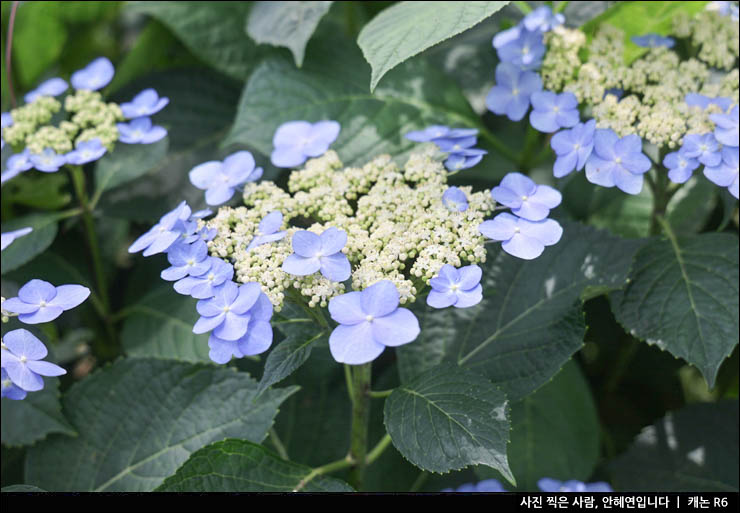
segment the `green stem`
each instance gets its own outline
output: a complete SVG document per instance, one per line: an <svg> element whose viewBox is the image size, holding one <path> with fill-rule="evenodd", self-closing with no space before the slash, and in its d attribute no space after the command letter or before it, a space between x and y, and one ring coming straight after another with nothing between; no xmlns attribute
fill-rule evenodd
<svg viewBox="0 0 740 513"><path fill-rule="evenodd" d="M367 455L365 459L365 465L370 465L380 457L385 450L391 443L391 438L389 434L386 434Z"/></svg>
<svg viewBox="0 0 740 513"><path fill-rule="evenodd" d="M528 124L525 136L525 142L520 161L518 166L520 171L526 175L532 167L532 163L534 156L534 150L540 139L540 133Z"/></svg>
<svg viewBox="0 0 740 513"><path fill-rule="evenodd" d="M287 451L279 436L277 432L274 427L269 430L270 441L278 453L282 460L289 460L289 455L288 457Z"/></svg>
<svg viewBox="0 0 740 513"><path fill-rule="evenodd" d="M370 390L369 394L371 398L384 398L390 395L395 390L393 389L387 389L389 390L375 391Z"/></svg>
<svg viewBox="0 0 740 513"><path fill-rule="evenodd" d="M653 207L651 217L650 235L656 235L661 232L659 219L665 215L668 203L675 190L670 194L668 194L668 179L665 173L656 172L655 178L647 174L647 181L653 195Z"/></svg>
<svg viewBox="0 0 740 513"><path fill-rule="evenodd" d="M429 477L429 473L425 471L422 471L412 485L409 491L410 492L416 492L421 488L428 478Z"/></svg>
<svg viewBox="0 0 740 513"><path fill-rule="evenodd" d="M350 365L344 363L344 371L347 390L350 400L354 404L355 399L352 373L352 369Z"/></svg>
<svg viewBox="0 0 740 513"><path fill-rule="evenodd" d="M355 462L348 456L344 458L313 469L305 478L303 478L293 490L293 492L299 492L312 480L317 476L350 467Z"/></svg>
<svg viewBox="0 0 740 513"><path fill-rule="evenodd" d="M565 10L565 9L569 3L569 1L560 1L557 5L553 10L555 13L559 13Z"/></svg>
<svg viewBox="0 0 740 513"><path fill-rule="evenodd" d="M532 10L532 9L526 2L522 1L514 1L516 2L511 2L517 7L518 7L521 12L526 15L533 11Z"/></svg>
<svg viewBox="0 0 740 513"><path fill-rule="evenodd" d="M353 460L354 464L349 476L349 482L358 492L362 487L366 463L368 428L370 406L371 362L356 366L352 370L352 420L350 450L349 457Z"/></svg>

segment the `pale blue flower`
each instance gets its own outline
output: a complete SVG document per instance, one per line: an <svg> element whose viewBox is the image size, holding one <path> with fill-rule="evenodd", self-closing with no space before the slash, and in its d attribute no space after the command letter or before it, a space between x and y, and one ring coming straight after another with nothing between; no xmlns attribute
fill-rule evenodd
<svg viewBox="0 0 740 513"><path fill-rule="evenodd" d="M631 37L631 41L638 46L648 48L664 47L671 48L675 45L675 40L670 37L666 37L653 33Z"/></svg>
<svg viewBox="0 0 740 513"><path fill-rule="evenodd" d="M112 79L115 71L111 61L104 57L100 57L92 61L84 68L73 73L70 80L72 85L75 89L98 90L106 86Z"/></svg>
<svg viewBox="0 0 740 513"><path fill-rule="evenodd" d="M43 82L35 89L27 93L24 97L25 103L31 103L41 96L48 96L55 97L67 90L68 86L67 82L60 78L52 78Z"/></svg>
<svg viewBox="0 0 740 513"><path fill-rule="evenodd" d="M66 154L65 157L67 163L75 165L81 165L98 160L107 152L107 149L98 138L94 138L94 139L77 143L76 149Z"/></svg>
<svg viewBox="0 0 740 513"><path fill-rule="evenodd" d="M277 167L289 168L296 167L305 162L308 157L317 157L325 153L336 139L340 131L340 124L335 121L321 121L312 124L306 121L292 121L282 124L276 131L273 138L274 149L271 155L271 162Z"/></svg>
<svg viewBox="0 0 740 513"><path fill-rule="evenodd" d="M681 184L687 182L691 177L693 172L699 165L698 160L682 155L680 151L668 153L663 160L663 165L669 170L668 175L669 178L672 182Z"/></svg>
<svg viewBox="0 0 740 513"><path fill-rule="evenodd" d="M489 479L488 480L484 480L477 483L467 483L460 486L457 489L447 488L440 491L444 492L471 493L500 492L505 492L507 491L497 479Z"/></svg>
<svg viewBox="0 0 740 513"><path fill-rule="evenodd" d="M281 212L277 211L273 211L268 214L262 219L254 236L247 248L248 251L260 245L280 240L285 237L287 232L280 230L283 223L283 216Z"/></svg>
<svg viewBox="0 0 740 513"><path fill-rule="evenodd" d="M318 271L327 279L338 282L342 282L348 279L351 273L351 268L348 258L342 251L347 241L347 235L345 231L330 226L319 235L305 230L297 231L293 236L291 241L294 252L285 259L282 265L282 270L289 274L300 276L310 275Z"/></svg>
<svg viewBox="0 0 740 513"><path fill-rule="evenodd" d="M5 128L13 125L13 120L12 115L8 112L3 112L0 119L1 119L0 124L0 128ZM0 149L3 148L5 143L3 138L0 136Z"/></svg>
<svg viewBox="0 0 740 513"><path fill-rule="evenodd" d="M208 251L207 244L202 240L197 240L191 244L180 244L176 245L168 251L167 256L169 262L171 266L161 272L161 278L170 281L176 281L188 276L201 276L210 270L211 264L208 260Z"/></svg>
<svg viewBox="0 0 740 513"><path fill-rule="evenodd" d="M518 24L508 29L498 32L493 38L492 43L493 47L497 50L507 44L519 38L521 34L522 30L522 25Z"/></svg>
<svg viewBox="0 0 740 513"><path fill-rule="evenodd" d="M273 311L273 307L266 294L261 292L253 307L249 311L249 319L246 334L235 340L226 340L211 334L208 342L210 350L209 355L212 361L221 364L228 363L232 357L239 358L264 353L270 346L273 339L273 333L270 321Z"/></svg>
<svg viewBox="0 0 740 513"><path fill-rule="evenodd" d="M220 205L231 199L237 187L245 183L258 180L263 174L263 168L255 168L255 161L251 153L247 151L239 151L227 157L223 162L217 161L208 161L193 168L189 173L189 179L194 186L202 190L206 190L205 198L208 205Z"/></svg>
<svg viewBox="0 0 740 513"><path fill-rule="evenodd" d="M521 24L529 31L534 31L547 32L558 26L562 25L565 21L565 16L561 13L553 13L551 8L548 6L541 6L531 12L524 17Z"/></svg>
<svg viewBox="0 0 740 513"><path fill-rule="evenodd" d="M16 386L27 392L43 390L44 384L42 376L59 376L67 373L64 369L50 362L42 361L48 354L48 350L42 342L26 329L16 329L5 334L2 338L1 365L7 376ZM6 386L4 374L3 379L3 391L5 392ZM21 394L15 392L15 396L22 400Z"/></svg>
<svg viewBox="0 0 740 513"><path fill-rule="evenodd" d="M27 324L35 324L49 322L57 318L64 311L74 308L86 300L90 293L89 289L81 285L68 284L56 287L50 283L39 279L32 279L19 289L18 297L7 299L3 304L3 309L9 312L19 314L18 320Z"/></svg>
<svg viewBox="0 0 740 513"><path fill-rule="evenodd" d="M594 136L594 145L593 152L586 162L586 177L592 183L606 187L616 186L623 191L629 194L639 194L643 185L643 176L652 166L651 162L642 152L642 142L638 135L633 134L620 138L612 129L597 129Z"/></svg>
<svg viewBox="0 0 740 513"><path fill-rule="evenodd" d="M531 125L536 129L542 132L551 133L563 128L569 128L575 126L579 121L578 100L572 92L564 92L559 94L549 91L540 91L532 94L531 99L533 109L529 117Z"/></svg>
<svg viewBox="0 0 740 513"><path fill-rule="evenodd" d="M523 70L536 70L541 66L543 57L545 52L545 46L543 40L543 34L540 30L530 31L522 27L517 38L510 41L498 47L497 51L500 61L505 62L509 62Z"/></svg>
<svg viewBox="0 0 740 513"><path fill-rule="evenodd" d="M491 195L494 200L512 209L512 213L522 218L532 221L539 221L546 218L549 214L550 210L558 206L562 200L562 196L560 192L549 186L537 184L528 177L520 173L509 173L502 180L499 186L492 188Z"/></svg>
<svg viewBox="0 0 740 513"><path fill-rule="evenodd" d="M57 154L52 148L45 148L41 154L31 154L29 158L34 168L40 171L49 173L58 171L60 167L64 166L67 162L65 156Z"/></svg>
<svg viewBox="0 0 740 513"><path fill-rule="evenodd" d="M550 144L557 156L553 169L554 176L558 178L565 176L574 170L580 171L584 168L587 160L591 154L593 149L593 140L596 124L595 120L591 119L585 123L580 123L568 130L562 130L553 135Z"/></svg>
<svg viewBox="0 0 740 513"><path fill-rule="evenodd" d="M469 265L457 269L449 264L445 264L440 269L436 276L429 281L432 289L427 296L427 304L438 309L453 306L457 308L466 308L478 304L482 299L482 287L480 283L482 271L478 265Z"/></svg>
<svg viewBox="0 0 740 513"><path fill-rule="evenodd" d="M703 173L708 179L717 185L723 187L727 187L730 193L737 199L739 195L738 184L738 171L739 151L739 147L724 147L721 152L722 160L717 166L705 166Z"/></svg>
<svg viewBox="0 0 740 513"><path fill-rule="evenodd" d="M195 308L201 316L193 328L193 333L200 334L212 331L214 335L220 339L231 341L237 340L246 335L250 319L250 309L254 306L262 292L259 284L255 282L246 283L239 286L235 282L230 281L225 283L215 291L213 298L199 300Z"/></svg>
<svg viewBox="0 0 740 513"><path fill-rule="evenodd" d="M726 97L710 97L696 93L686 93L684 100L687 105L694 107L694 106L699 107L703 110L707 109L711 105L717 105L724 112L729 109L733 102L732 98Z"/></svg>
<svg viewBox="0 0 740 513"><path fill-rule="evenodd" d="M234 275L234 270L233 265L217 257L208 257L206 262L210 265L209 270L198 276L187 276L181 279L174 284L174 288L178 293L191 296L198 299L205 299L213 297L220 286L230 281Z"/></svg>
<svg viewBox="0 0 740 513"><path fill-rule="evenodd" d="M510 63L502 62L495 69L496 84L489 92L486 98L486 106L492 112L499 115L506 115L511 121L519 121L524 117L530 105L531 95L542 90L542 81L538 74L531 71L524 71Z"/></svg>
<svg viewBox="0 0 740 513"><path fill-rule="evenodd" d="M117 127L119 131L119 141L128 144L150 144L158 141L164 138L167 134L167 130L161 126L153 125L151 119L147 117L140 117L132 120L128 123L117 123Z"/></svg>
<svg viewBox="0 0 740 513"><path fill-rule="evenodd" d="M465 212L468 208L468 201L464 192L459 188L454 186L449 188L442 194L442 202L447 209L454 212Z"/></svg>
<svg viewBox="0 0 740 513"><path fill-rule="evenodd" d="M166 251L174 244L187 228L186 223L191 215L191 209L184 200L177 207L163 216L157 224L144 234L137 239L128 249L128 253L135 253L143 250L143 256L149 256Z"/></svg>
<svg viewBox="0 0 740 513"><path fill-rule="evenodd" d="M446 126L440 125L432 125L423 130L408 132L405 136L406 139L416 142L430 142L436 139L447 138L456 139L478 135L478 129L472 129L458 128L452 129Z"/></svg>
<svg viewBox="0 0 740 513"><path fill-rule="evenodd" d="M17 175L30 169L34 166L30 158L31 156L30 151L27 147L21 153L15 154L9 157L6 162L6 169L2 174L0 178L0 183L4 183Z"/></svg>
<svg viewBox="0 0 740 513"><path fill-rule="evenodd" d="M713 133L707 133L703 134L689 134L684 137L682 145L679 151L686 157L698 159L697 160L706 166L715 166L719 164L722 159L718 142Z"/></svg>
<svg viewBox="0 0 740 513"><path fill-rule="evenodd" d="M16 385L12 381L4 368L0 368L0 383L1 381L0 397L6 397L12 400L21 400L25 398L27 394L27 392Z"/></svg>
<svg viewBox="0 0 740 513"><path fill-rule="evenodd" d="M131 119L144 116L150 116L162 110L169 102L169 98L165 97L159 97L158 93L153 88L148 88L136 95L131 102L122 103L120 107L123 114L127 119Z"/></svg>
<svg viewBox="0 0 740 513"><path fill-rule="evenodd" d="M597 492L613 492L613 490L609 484L605 482L585 483L576 480L560 481L549 478L543 478L538 481L538 486L541 491L553 493L560 492L574 492L578 493Z"/></svg>
<svg viewBox="0 0 740 513"><path fill-rule="evenodd" d="M716 125L714 134L717 141L726 146L738 147L739 141L739 128L740 108L736 105L729 114L711 114L709 117Z"/></svg>
<svg viewBox="0 0 740 513"><path fill-rule="evenodd" d="M405 308L399 308L400 297L396 287L390 280L384 280L374 284L360 292L355 291L333 297L329 303L329 311L333 320L340 324L331 333L329 341L331 354L337 362L357 365L369 362L378 357L387 346L398 346L414 341L420 332L418 320L411 311Z"/></svg>
<svg viewBox="0 0 740 513"><path fill-rule="evenodd" d="M18 238L28 234L34 229L31 227L26 227L16 230L10 232L2 233L0 237L1 242L0 245L0 251L4 250Z"/></svg>
<svg viewBox="0 0 740 513"><path fill-rule="evenodd" d="M534 259L541 255L545 247L556 244L560 240L563 231L561 226L554 220L550 219L535 222L514 216L508 213L501 213L491 220L486 220L479 225L479 232L489 238L495 240L502 241L502 249L513 256L527 260Z"/></svg>
<svg viewBox="0 0 740 513"><path fill-rule="evenodd" d="M462 152L462 151L470 148L476 144L478 129L453 129L446 135L441 137L437 137L431 140L444 152L451 153Z"/></svg>
<svg viewBox="0 0 740 513"><path fill-rule="evenodd" d="M487 152L481 149L469 148L471 149L462 150L451 154L444 162L446 168L450 171L456 171L472 167L479 163L483 157Z"/></svg>

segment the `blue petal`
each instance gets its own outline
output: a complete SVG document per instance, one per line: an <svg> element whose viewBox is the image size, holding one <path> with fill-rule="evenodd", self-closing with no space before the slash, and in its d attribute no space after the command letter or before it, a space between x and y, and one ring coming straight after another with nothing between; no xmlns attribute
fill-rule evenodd
<svg viewBox="0 0 740 513"><path fill-rule="evenodd" d="M218 315L211 317L202 317L198 319L194 326L192 331L196 334L200 334L205 333L212 330L224 322L225 315L223 312Z"/></svg>
<svg viewBox="0 0 740 513"><path fill-rule="evenodd" d="M373 336L376 342L380 343L386 346L399 346L411 342L416 339L420 332L420 328L418 320L414 314L409 310L405 308L399 308L388 315L380 317L376 317L371 323Z"/></svg>
<svg viewBox="0 0 740 513"><path fill-rule="evenodd" d="M507 241L502 243L502 249L506 252L518 258L529 260L536 258L541 255L544 250L544 245L536 239L519 233L517 233Z"/></svg>
<svg viewBox="0 0 740 513"><path fill-rule="evenodd" d="M57 294L48 304L52 306L58 306L65 310L68 310L76 307L86 300L90 294L90 289L81 285L62 285L56 288Z"/></svg>
<svg viewBox="0 0 740 513"><path fill-rule="evenodd" d="M330 314L333 320L340 324L353 325L361 322L365 322L367 314L362 310L361 301L361 292L354 291L331 298L328 306Z"/></svg>
<svg viewBox="0 0 740 513"><path fill-rule="evenodd" d="M470 290L479 284L482 277L482 270L479 266L472 264L467 266L461 267L458 271L459 279L458 283L461 290Z"/></svg>
<svg viewBox="0 0 740 513"><path fill-rule="evenodd" d="M290 254L284 261L281 267L283 271L289 274L300 276L304 276L312 274L320 270L321 266L321 262L319 258L306 258L296 254Z"/></svg>
<svg viewBox="0 0 740 513"><path fill-rule="evenodd" d="M383 280L368 287L361 292L361 304L362 308L365 313L374 317L379 317L387 315L394 311L399 306L400 296L396 287L390 280Z"/></svg>
<svg viewBox="0 0 740 513"><path fill-rule="evenodd" d="M246 335L237 341L239 349L244 356L249 356L262 353L269 349L273 339L273 331L269 322L261 321L250 321Z"/></svg>
<svg viewBox="0 0 740 513"><path fill-rule="evenodd" d="M479 232L490 239L502 241L508 240L516 233L517 223L517 218L509 213L501 213L491 220L486 220L479 225Z"/></svg>
<svg viewBox="0 0 740 513"><path fill-rule="evenodd" d="M25 356L28 360L40 360L47 356L48 352L46 346L28 330L21 328L10 331L3 336L3 342L13 354L19 357Z"/></svg>
<svg viewBox="0 0 740 513"><path fill-rule="evenodd" d="M215 180L220 176L222 169L222 163L217 161L208 161L193 168L189 173L189 181L196 187L203 190L209 189L213 185Z"/></svg>
<svg viewBox="0 0 740 513"><path fill-rule="evenodd" d="M21 288L18 293L18 297L23 301L27 303L38 304L42 301L50 301L56 296L56 288L51 283L37 279L32 279Z"/></svg>
<svg viewBox="0 0 740 513"><path fill-rule="evenodd" d="M553 171L553 175L558 178L564 177L570 173L576 168L578 157L577 153L574 150L573 152L559 156L556 160L554 164Z"/></svg>
<svg viewBox="0 0 740 513"><path fill-rule="evenodd" d="M355 365L363 364L371 361L378 357L384 350L386 346L375 341L372 332L371 323L365 322L353 325L339 325L332 332L329 339L330 350L332 355L337 362Z"/></svg>
<svg viewBox="0 0 740 513"><path fill-rule="evenodd" d="M328 227L320 236L320 251L323 256L332 255L341 251L347 243L347 233L343 230L332 227Z"/></svg>
<svg viewBox="0 0 740 513"><path fill-rule="evenodd" d="M278 231L282 225L283 221L283 214L279 211L272 211L265 216L260 222L258 228L259 232L264 235L272 234Z"/></svg>
<svg viewBox="0 0 740 513"><path fill-rule="evenodd" d="M244 336L247 330L250 318L250 315L238 315L228 311L225 315L224 322L214 329L214 335L225 340L236 340Z"/></svg>
<svg viewBox="0 0 740 513"><path fill-rule="evenodd" d="M465 308L473 306L479 303L482 299L482 286L479 284L473 288L469 290L459 290L456 292L457 300L454 305L457 308Z"/></svg>
<svg viewBox="0 0 740 513"><path fill-rule="evenodd" d="M295 253L300 256L308 258L315 257L321 250L321 240L319 236L309 231L302 230L295 233L292 238L292 246Z"/></svg>
<svg viewBox="0 0 740 513"><path fill-rule="evenodd" d="M271 163L277 167L288 168L296 167L305 162L306 158L301 149L297 147L279 147L274 149L271 155Z"/></svg>
<svg viewBox="0 0 740 513"><path fill-rule="evenodd" d="M209 354L209 358L216 363L223 364L228 363L231 359L233 357L241 358L243 355L239 349L237 341L229 341L221 339L212 334L209 338L208 343L210 349Z"/></svg>
<svg viewBox="0 0 740 513"><path fill-rule="evenodd" d="M19 361L6 363L5 370L13 383L25 391L30 392L41 390L44 386L43 379L37 374L29 369L27 365Z"/></svg>
<svg viewBox="0 0 740 513"><path fill-rule="evenodd" d="M17 318L22 322L28 324L36 324L49 322L57 318L63 311L62 307L52 306L47 306L43 307L40 307L36 312L27 314L20 314Z"/></svg>
<svg viewBox="0 0 740 513"><path fill-rule="evenodd" d="M335 253L331 255L319 258L321 274L328 279L337 282L342 282L348 279L351 274L351 267L347 256L342 253Z"/></svg>
<svg viewBox="0 0 740 513"><path fill-rule="evenodd" d="M44 376L58 376L66 374L66 370L59 366L49 362L43 361L30 360L25 363L31 371L37 374Z"/></svg>
<svg viewBox="0 0 740 513"><path fill-rule="evenodd" d="M426 302L429 306L439 309L446 308L453 305L457 301L457 297L454 292L448 290L447 292L439 292L435 290L431 290L428 294Z"/></svg>

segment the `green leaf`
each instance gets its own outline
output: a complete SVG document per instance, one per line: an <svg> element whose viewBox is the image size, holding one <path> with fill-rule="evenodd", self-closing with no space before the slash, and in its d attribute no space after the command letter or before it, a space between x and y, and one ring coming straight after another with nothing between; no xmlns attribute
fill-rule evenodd
<svg viewBox="0 0 740 513"><path fill-rule="evenodd" d="M169 477L156 491L173 492L291 492L311 473L311 468L288 461L281 460L278 456L259 445L242 440L228 439L209 445L192 454L173 476ZM354 491L349 485L337 479L318 475L300 488L301 492L350 492Z"/></svg>
<svg viewBox="0 0 740 513"><path fill-rule="evenodd" d="M198 2L192 3L149 1L145 2L131 2L128 6L129 11L147 14L159 20L172 30L189 49L205 63L234 78L243 79L248 76L252 65L258 57L256 45L248 38L244 31L244 24L250 5L246 2Z"/></svg>
<svg viewBox="0 0 740 513"><path fill-rule="evenodd" d="M292 52L296 65L301 68L304 59L305 47L323 16L327 13L333 2L329 1L302 1L292 2L258 1L254 5L249 15L246 27L246 33L258 43L286 47Z"/></svg>
<svg viewBox="0 0 740 513"><path fill-rule="evenodd" d="M272 385L280 381L291 374L306 362L310 355L313 347L319 340L327 337L325 332L316 333L316 327L312 320L306 319L300 319L302 325L306 325L302 333L290 334L269 353L265 362L264 372L259 384L258 393L260 393Z"/></svg>
<svg viewBox="0 0 740 513"><path fill-rule="evenodd" d="M268 59L257 67L244 88L233 127L224 145L237 142L250 145L267 156L272 152L272 136L279 125L287 121L301 119L314 122L325 118L339 121L342 129L336 142L331 145L346 165L363 165L374 156L385 153L397 156L414 148L415 144L403 137L403 133L432 124L448 123L458 126L476 126L480 122L453 81L424 61L416 58L390 74L374 94L368 93L366 83L369 70L356 49L345 39L335 36L314 38L309 45L308 56L302 70L297 70L292 62L277 58Z"/></svg>
<svg viewBox="0 0 740 513"><path fill-rule="evenodd" d="M638 435L630 449L610 464L614 488L619 491L704 492L738 492L738 400L727 400L716 403L702 403L690 405L675 412L671 412L654 424L646 428Z"/></svg>
<svg viewBox="0 0 740 513"><path fill-rule="evenodd" d="M511 405L511 440L508 447L508 456L511 463L511 470L517 481L518 491L537 491L537 481L544 476L562 480L575 479L585 481L590 478L599 457L599 421L589 385L575 362L571 361L564 365L562 369L551 382L543 385L538 391ZM475 472L483 478L501 477L498 473L480 466Z"/></svg>
<svg viewBox="0 0 740 513"><path fill-rule="evenodd" d="M57 235L58 221L61 217L60 213L49 213L47 214L34 214L14 219L3 224L3 231L7 232L26 227L32 227L33 231L22 237L17 238L14 242L3 251L1 263L1 273L3 274L16 269L47 249L52 243Z"/></svg>
<svg viewBox="0 0 740 513"><path fill-rule="evenodd" d="M20 485L12 485L4 487L0 490L1 493L12 492L30 493L37 492L46 492L46 490L30 485L18 484Z"/></svg>
<svg viewBox="0 0 740 513"><path fill-rule="evenodd" d="M139 357L151 357L192 362L211 362L209 357L208 334L197 335L192 332L193 326L200 316L196 310L196 300L188 296L178 295L169 283L159 287L133 305L126 308L127 314L121 334L122 345L127 355Z"/></svg>
<svg viewBox="0 0 740 513"><path fill-rule="evenodd" d="M418 302L413 308L420 320L422 334L412 343L399 347L397 351L402 382L407 382L425 370L442 361L450 361L479 372L503 389L511 400L518 400L548 381L582 345L585 329L580 301L623 286L634 254L641 242L620 239L605 232L573 222L561 221L564 231L560 242L532 261L517 259L505 253L498 247L490 251L483 267L483 301L474 307L462 309L452 308L437 310Z"/></svg>
<svg viewBox="0 0 740 513"><path fill-rule="evenodd" d="M44 438L51 433L60 433L73 436L77 434L69 424L62 414L59 398L59 380L55 378L46 378L44 390L29 393L25 399L17 401L5 398L0 402L2 411L0 432L2 444L8 446L18 446L32 444Z"/></svg>
<svg viewBox="0 0 740 513"><path fill-rule="evenodd" d="M257 383L246 374L237 372L232 369L162 360L136 358L120 360L73 386L63 397L64 412L80 434L76 439L55 435L29 449L25 471L25 480L51 491L150 491L157 487L197 450L214 441L236 436L256 442L264 439L282 402L295 391L296 387L268 390L257 399L256 392Z"/></svg>
<svg viewBox="0 0 740 513"><path fill-rule="evenodd" d="M17 11L13 36L13 62L23 64L12 66L23 87L32 88L46 70L51 67L61 54L67 38L67 31L61 18L64 8L60 2L32 2L21 4ZM16 83L16 95L20 94ZM43 37L38 36L43 33Z"/></svg>
<svg viewBox="0 0 740 513"><path fill-rule="evenodd" d="M478 464L487 465L499 471L511 482L515 482L510 470L506 452L509 433L508 402L504 393L494 386L484 377L453 365L444 364L430 370L396 390L385 401L384 422L394 445L404 457L423 470L442 473Z"/></svg>
<svg viewBox="0 0 740 513"><path fill-rule="evenodd" d="M369 89L374 90L381 78L394 67L426 49L471 28L496 12L509 3L505 1L445 2L415 2L405 1L392 6L384 10L363 27L357 41L366 59L372 67L372 76Z"/></svg>
<svg viewBox="0 0 740 513"><path fill-rule="evenodd" d="M95 196L101 195L104 191L112 189L136 179L152 170L162 161L167 153L169 139L165 138L153 144L117 144L113 152L104 156L97 164L95 170Z"/></svg>
<svg viewBox="0 0 740 513"><path fill-rule="evenodd" d="M66 173L45 174L43 176L24 174L15 177L4 185L2 191L4 207L16 204L47 210L58 210L71 202L72 196L66 189L69 179Z"/></svg>
<svg viewBox="0 0 740 513"><path fill-rule="evenodd" d="M628 332L696 366L712 388L721 363L737 345L740 334L738 318L738 239L735 235L708 233L686 238L677 238L671 233L668 240L652 240L636 254L628 285L623 291L613 293L610 298L615 316Z"/></svg>
<svg viewBox="0 0 740 513"><path fill-rule="evenodd" d="M74 23L89 23L100 19L119 8L121 2L109 1L65 1L61 14L65 20Z"/></svg>

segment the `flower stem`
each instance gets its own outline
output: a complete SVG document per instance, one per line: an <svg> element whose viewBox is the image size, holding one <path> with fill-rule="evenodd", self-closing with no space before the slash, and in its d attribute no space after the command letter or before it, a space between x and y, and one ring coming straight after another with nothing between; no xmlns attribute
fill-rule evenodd
<svg viewBox="0 0 740 513"><path fill-rule="evenodd" d="M365 464L370 465L380 457L385 450L391 443L391 438L389 434L386 434L377 444L367 455L365 459Z"/></svg>
<svg viewBox="0 0 740 513"><path fill-rule="evenodd" d="M12 41L14 29L14 24L17 10L20 2L18 1L14 1L11 8L9 19L6 43L6 54L5 58L6 64L6 76L8 83L8 87L11 105L14 109L17 105L12 81L12 64L11 66L12 58Z"/></svg>
<svg viewBox="0 0 740 513"><path fill-rule="evenodd" d="M483 126L481 125L479 129L480 136L484 139L500 154L512 163L518 162L518 157L504 142L499 139Z"/></svg>
<svg viewBox="0 0 740 513"><path fill-rule="evenodd" d="M358 492L362 487L366 462L369 414L370 406L371 362L362 365L354 366L352 370L352 420L350 450L349 457L353 460L354 464L349 476L349 482Z"/></svg>
<svg viewBox="0 0 740 513"><path fill-rule="evenodd" d="M293 490L293 492L299 492L312 480L317 476L346 468L350 466L354 463L352 459L348 456L344 458L313 469L305 478L303 478Z"/></svg>
<svg viewBox="0 0 740 513"><path fill-rule="evenodd" d="M387 389L389 390L375 391L370 390L369 394L371 398L384 398L390 395L394 390L395 389Z"/></svg>
<svg viewBox="0 0 740 513"><path fill-rule="evenodd" d="M289 460L288 456L287 451L278 434L274 427L269 429L269 434L270 440L273 446L276 450L281 458L281 459L285 460Z"/></svg>

